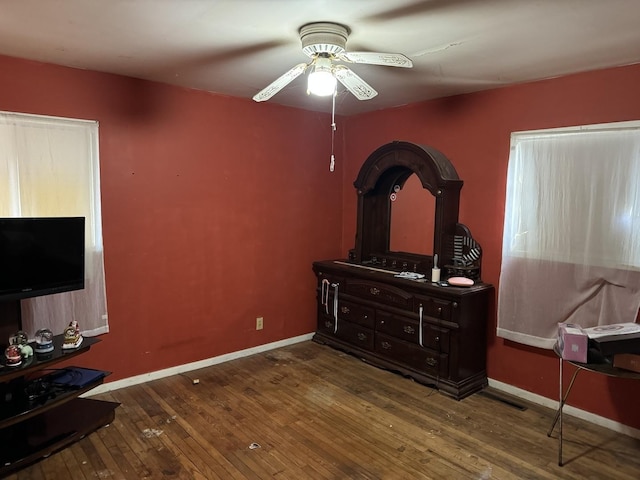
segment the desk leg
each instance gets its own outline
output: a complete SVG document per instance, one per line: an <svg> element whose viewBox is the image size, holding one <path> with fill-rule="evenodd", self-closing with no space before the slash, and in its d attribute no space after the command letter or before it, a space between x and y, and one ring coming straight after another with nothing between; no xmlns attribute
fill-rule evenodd
<svg viewBox="0 0 640 480"><path fill-rule="evenodd" d="M558 459L558 465L561 466L563 465L562 459L563 435L563 410L564 404L568 395L569 389L567 392L566 396L563 396L563 360L560 356L559 365L559 436Z"/></svg>
<svg viewBox="0 0 640 480"><path fill-rule="evenodd" d="M550 437L557 423L559 423L559 442L558 465L563 466L562 458L563 430L563 408L567 400L578 373L582 369L577 368L572 377L566 392L563 393L563 360L560 356L559 363L559 406L551 426L547 434Z"/></svg>

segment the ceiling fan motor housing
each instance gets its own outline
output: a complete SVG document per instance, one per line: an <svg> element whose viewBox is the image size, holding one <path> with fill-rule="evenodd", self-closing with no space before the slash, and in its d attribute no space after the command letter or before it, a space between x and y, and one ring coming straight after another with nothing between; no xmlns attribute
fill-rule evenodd
<svg viewBox="0 0 640 480"><path fill-rule="evenodd" d="M311 58L323 53L333 55L338 55L344 52L346 47L346 43L349 33L349 29L345 26L336 23L326 22L317 22L304 25L300 28L299 32L302 44L302 49L305 54Z"/></svg>

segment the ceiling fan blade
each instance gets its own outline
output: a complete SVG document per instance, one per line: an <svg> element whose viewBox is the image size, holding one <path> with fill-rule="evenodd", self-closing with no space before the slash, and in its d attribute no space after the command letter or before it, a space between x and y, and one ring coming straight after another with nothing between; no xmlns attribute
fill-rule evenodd
<svg viewBox="0 0 640 480"><path fill-rule="evenodd" d="M375 21L379 22L396 20L408 17L414 17L425 14L436 14L440 11L454 10L458 11L470 4L472 5L480 3L480 0L418 0L411 4L392 8L386 11L380 12L364 17L362 21Z"/></svg>
<svg viewBox="0 0 640 480"><path fill-rule="evenodd" d="M338 58L352 63L371 64L377 65L399 67L408 68L412 68L413 64L411 60L404 55L396 53L364 52L344 52L338 56Z"/></svg>
<svg viewBox="0 0 640 480"><path fill-rule="evenodd" d="M379 93L351 70L345 66L341 65L334 66L334 75L354 96L360 100L368 100L374 97Z"/></svg>
<svg viewBox="0 0 640 480"><path fill-rule="evenodd" d="M253 96L253 100L257 102L266 101L276 94L305 71L309 64L305 63L300 63L282 75L262 90Z"/></svg>

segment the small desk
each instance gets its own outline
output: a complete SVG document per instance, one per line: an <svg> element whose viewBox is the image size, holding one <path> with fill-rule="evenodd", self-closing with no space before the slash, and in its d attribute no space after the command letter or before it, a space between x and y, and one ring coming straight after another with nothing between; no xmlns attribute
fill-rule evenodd
<svg viewBox="0 0 640 480"><path fill-rule="evenodd" d="M553 349L559 359L559 406L551 426L546 435L550 437L556 425L559 424L559 438L558 465L563 467L562 453L563 431L562 425L563 415L563 407L567 400L575 380L579 372L583 370L589 371L613 377L636 379L640 379L640 373L618 368L609 363L582 363L563 359L557 344L555 344ZM565 392L563 390L563 374L564 362L565 362L577 367Z"/></svg>

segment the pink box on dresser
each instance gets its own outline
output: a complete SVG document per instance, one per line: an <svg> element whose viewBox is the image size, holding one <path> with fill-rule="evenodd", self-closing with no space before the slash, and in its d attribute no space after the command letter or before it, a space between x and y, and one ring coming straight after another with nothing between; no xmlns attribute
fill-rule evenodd
<svg viewBox="0 0 640 480"><path fill-rule="evenodd" d="M558 323L558 344L559 352L563 359L583 363L587 363L588 341L588 336L579 325L563 323Z"/></svg>

